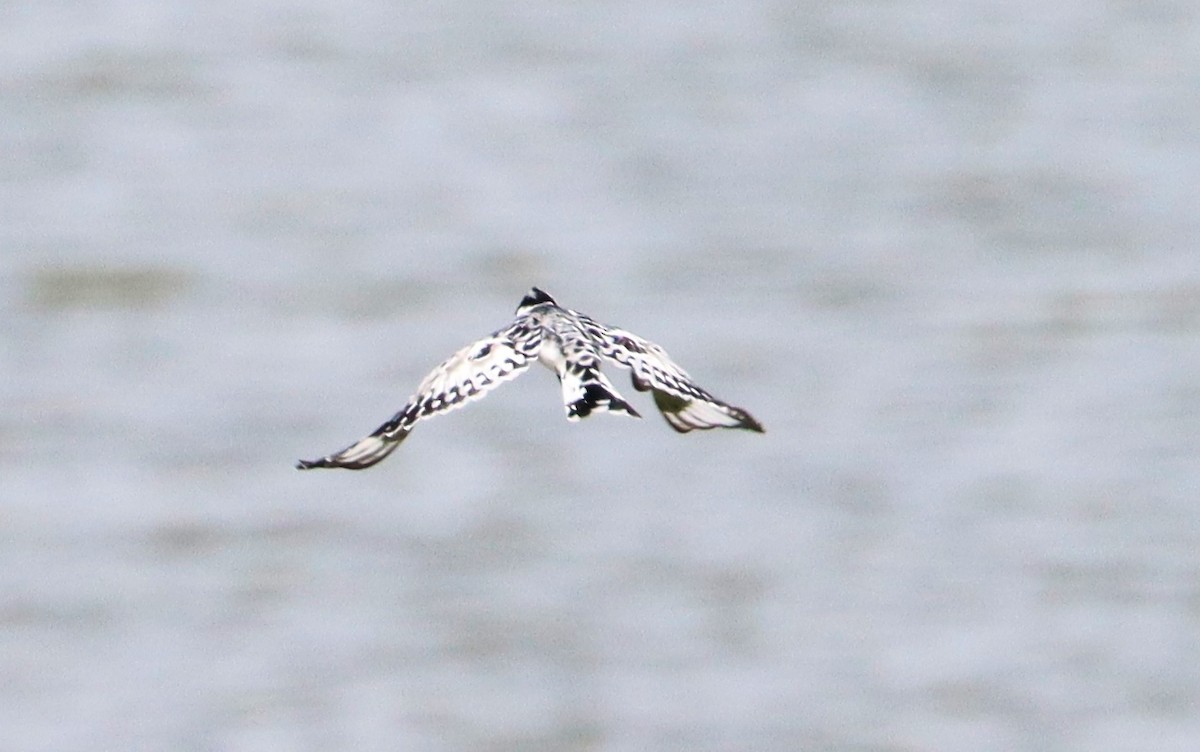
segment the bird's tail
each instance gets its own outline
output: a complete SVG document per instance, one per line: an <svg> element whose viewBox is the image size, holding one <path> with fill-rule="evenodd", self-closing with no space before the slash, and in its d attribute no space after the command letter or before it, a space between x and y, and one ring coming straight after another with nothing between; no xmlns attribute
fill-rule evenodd
<svg viewBox="0 0 1200 752"><path fill-rule="evenodd" d="M619 413L640 418L640 414L622 397L598 368L591 367L577 370L568 368L560 375L566 412L568 421L576 421L597 411Z"/></svg>

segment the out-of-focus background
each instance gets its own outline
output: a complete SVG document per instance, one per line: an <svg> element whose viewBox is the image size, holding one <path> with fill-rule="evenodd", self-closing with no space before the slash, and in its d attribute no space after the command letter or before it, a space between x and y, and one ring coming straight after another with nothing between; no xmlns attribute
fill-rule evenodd
<svg viewBox="0 0 1200 752"><path fill-rule="evenodd" d="M62 0L0 7L0 752L96 750L565 750L1180 751L1200 748L1200 13L1194 2L490 2ZM422 425L394 456L369 472L295 472L293 461L340 449L391 416L431 365L503 323L532 283L578 309L662 343L707 388L760 417L769 432L676 436L619 373L613 377L648 417L565 422L553 376L538 369L471 408Z"/></svg>

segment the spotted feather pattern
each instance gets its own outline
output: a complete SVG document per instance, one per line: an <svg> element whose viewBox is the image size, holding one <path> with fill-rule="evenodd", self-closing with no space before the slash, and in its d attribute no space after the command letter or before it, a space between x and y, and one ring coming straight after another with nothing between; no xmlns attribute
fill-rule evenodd
<svg viewBox="0 0 1200 752"><path fill-rule="evenodd" d="M297 464L300 469L331 467L362 469L377 463L394 451L420 420L453 410L481 397L495 387L520 375L535 359L541 344L541 331L531 326L527 317L519 317L512 325L462 349L438 366L423 380L405 406L389 420L369 435L338 453L313 460L302 460Z"/></svg>
<svg viewBox="0 0 1200 752"><path fill-rule="evenodd" d="M498 385L517 377L536 360L554 372L560 382L567 419L574 422L599 411L640 417L636 410L623 398L600 369L604 360L631 371L632 383L638 391L651 391L656 406L672 428L679 432L724 427L763 432L763 427L746 411L719 400L698 385L659 346L625 330L606 326L583 314L559 306L550 295L535 287L520 301L512 324L462 349L431 371L402 409L372 433L341 451L315 460L301 460L299 469L322 468L362 469L378 463L395 450L420 420L447 412L482 397Z"/></svg>
<svg viewBox="0 0 1200 752"><path fill-rule="evenodd" d="M542 326L544 343L539 357L542 363L555 372L560 382L564 406L568 421L577 421L597 411L623 413L632 417L640 417L639 413L622 397L600 369L601 357L597 344L576 318L557 306L544 305L530 314Z"/></svg>
<svg viewBox="0 0 1200 752"><path fill-rule="evenodd" d="M746 411L718 399L694 382L685 370L676 364L662 347L624 329L606 326L583 314L573 312L595 343L602 356L616 365L630 370L632 383L638 391L651 391L656 405L670 426L680 433L722 427L764 432L763 426Z"/></svg>

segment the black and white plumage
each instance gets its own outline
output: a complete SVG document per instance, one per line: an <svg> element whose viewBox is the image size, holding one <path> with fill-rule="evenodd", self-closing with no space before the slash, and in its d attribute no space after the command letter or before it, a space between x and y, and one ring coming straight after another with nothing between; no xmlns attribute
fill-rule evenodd
<svg viewBox="0 0 1200 752"><path fill-rule="evenodd" d="M595 412L610 412L642 417L617 391L600 369L602 360L630 370L634 388L652 393L654 402L672 428L683 434L695 429L740 428L763 433L763 426L744 410L725 403L694 383L685 371L673 362L661 347L623 329L606 326L585 315L559 306L550 295L535 287L522 300L510 325L464 348L435 368L422 382L402 410L368 436L334 455L298 462L298 469L329 467L360 469L376 464L395 450L419 420L449 411L480 398L500 384L518 376L537 360L555 373L560 382L567 419L574 422Z"/></svg>

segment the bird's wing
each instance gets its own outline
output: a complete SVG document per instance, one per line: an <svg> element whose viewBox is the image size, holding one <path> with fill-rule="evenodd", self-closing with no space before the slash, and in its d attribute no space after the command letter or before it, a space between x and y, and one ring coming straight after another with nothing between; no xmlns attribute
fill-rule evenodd
<svg viewBox="0 0 1200 752"><path fill-rule="evenodd" d="M672 428L683 434L694 429L740 428L764 433L763 426L746 411L721 401L695 383L687 373L671 359L663 348L626 330L607 326L581 314L577 315L603 357L622 367L630 369L633 385L640 391L651 391L656 405Z"/></svg>
<svg viewBox="0 0 1200 752"><path fill-rule="evenodd" d="M361 469L374 465L393 452L419 420L453 410L469 402L480 398L500 384L521 374L536 358L542 340L541 330L525 317L520 317L509 326L463 348L430 372L404 407L389 420L368 436L339 452L314 460L301 460L296 467L300 469L332 467Z"/></svg>

